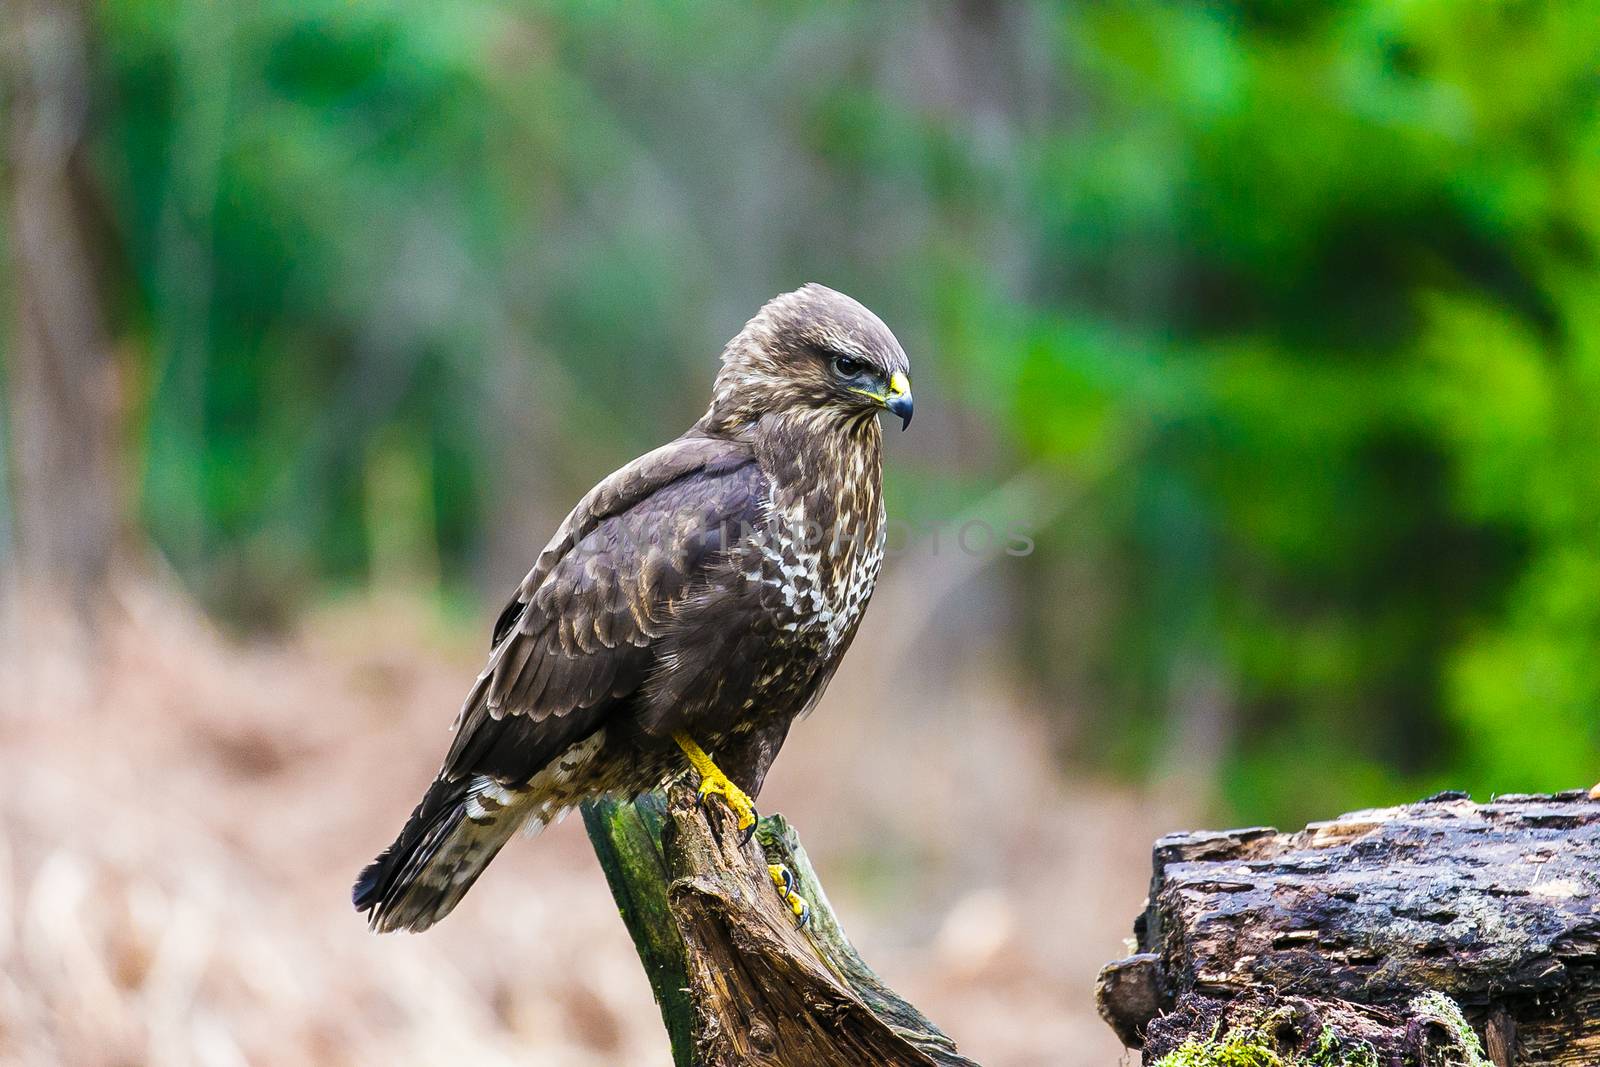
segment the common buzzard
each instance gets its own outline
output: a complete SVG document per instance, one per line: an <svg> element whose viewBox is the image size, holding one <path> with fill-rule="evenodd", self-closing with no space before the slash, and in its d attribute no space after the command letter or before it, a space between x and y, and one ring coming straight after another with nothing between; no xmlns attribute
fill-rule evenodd
<svg viewBox="0 0 1600 1067"><path fill-rule="evenodd" d="M699 776L701 798L720 794L747 834L757 822L752 802L794 719L815 704L849 646L877 581L885 535L878 412L885 409L909 424L913 412L906 355L888 328L858 301L821 285L810 284L769 301L725 347L709 410L687 433L607 476L569 514L497 620L489 660L464 702L445 764L393 844L359 875L352 898L376 931L427 929L451 910L514 832L541 828L586 798L605 794L631 796L653 789L688 762Z"/></svg>

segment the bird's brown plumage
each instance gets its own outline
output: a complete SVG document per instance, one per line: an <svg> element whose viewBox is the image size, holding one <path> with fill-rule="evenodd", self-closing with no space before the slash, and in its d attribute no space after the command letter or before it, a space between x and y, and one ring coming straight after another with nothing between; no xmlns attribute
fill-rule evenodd
<svg viewBox="0 0 1600 1067"><path fill-rule="evenodd" d="M496 622L489 662L466 697L444 766L394 844L361 874L353 897L376 929L424 929L449 911L517 828L543 826L588 796L646 792L682 766L671 736L683 730L701 743L738 785L755 794L793 719L815 703L850 643L877 578L884 540L878 414L910 369L898 342L875 316L851 298L821 286L810 285L770 301L725 348L710 409L684 436L635 460L598 484L567 517ZM909 419L909 395L895 391L896 409Z"/></svg>

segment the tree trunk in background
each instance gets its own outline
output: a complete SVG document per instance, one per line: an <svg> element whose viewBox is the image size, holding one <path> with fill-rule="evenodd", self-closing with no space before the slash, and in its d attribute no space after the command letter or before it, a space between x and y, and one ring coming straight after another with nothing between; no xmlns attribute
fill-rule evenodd
<svg viewBox="0 0 1600 1067"><path fill-rule="evenodd" d="M7 376L14 513L14 563L30 586L65 595L88 619L95 592L110 569L121 529L122 497L118 475L119 407L117 381L79 186L77 163L89 115L90 88L86 16L74 0L13 0L9 20L14 51L10 65L9 178L9 232L14 308Z"/></svg>

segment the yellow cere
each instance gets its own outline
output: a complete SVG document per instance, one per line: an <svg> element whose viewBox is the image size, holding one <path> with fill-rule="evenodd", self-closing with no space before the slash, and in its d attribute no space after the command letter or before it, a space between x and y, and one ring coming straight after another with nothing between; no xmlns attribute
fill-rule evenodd
<svg viewBox="0 0 1600 1067"><path fill-rule="evenodd" d="M866 396L886 405L890 399L908 395L910 391L910 383L908 378L904 373L896 372L891 377L887 394L882 394L862 389L851 389L856 393Z"/></svg>

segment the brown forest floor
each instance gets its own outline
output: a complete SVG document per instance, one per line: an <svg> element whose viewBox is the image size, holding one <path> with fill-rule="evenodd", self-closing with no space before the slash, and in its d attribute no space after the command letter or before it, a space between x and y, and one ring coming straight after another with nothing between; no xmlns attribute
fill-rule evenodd
<svg viewBox="0 0 1600 1067"><path fill-rule="evenodd" d="M125 1065L662 1065L670 1061L649 992L576 818L529 842L514 842L451 918L425 936L371 936L347 903L352 876L397 829L443 753L448 725L483 650L431 625L403 603L364 602L313 618L291 642L244 647L224 639L174 601L143 590L123 595L92 684L72 641L29 629L0 652L0 1063L21 1067ZM848 663L820 710L796 729L761 798L764 810L783 810L798 826L858 947L883 975L989 1067L1115 1065L1122 1052L1092 1010L1092 979L1100 963L1116 957L1145 892L1150 840L1183 820L1120 788L1070 783L1051 767L1038 723L977 677L909 710ZM867 633L851 659L872 661Z"/></svg>

